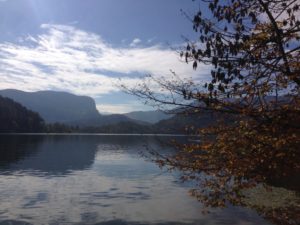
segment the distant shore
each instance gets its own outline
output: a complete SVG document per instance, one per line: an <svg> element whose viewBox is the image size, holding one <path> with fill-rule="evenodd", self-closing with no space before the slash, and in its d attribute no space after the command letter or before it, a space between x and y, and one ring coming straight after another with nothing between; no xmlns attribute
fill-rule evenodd
<svg viewBox="0 0 300 225"><path fill-rule="evenodd" d="M118 133L0 133L0 135L59 135L57 136L61 135L80 136L162 136L187 137L195 137L196 135L178 134L136 134Z"/></svg>

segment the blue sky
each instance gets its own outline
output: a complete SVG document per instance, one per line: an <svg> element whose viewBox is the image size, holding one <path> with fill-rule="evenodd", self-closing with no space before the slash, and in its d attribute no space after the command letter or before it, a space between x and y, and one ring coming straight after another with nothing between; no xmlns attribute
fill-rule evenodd
<svg viewBox="0 0 300 225"><path fill-rule="evenodd" d="M120 77L127 86L136 84L141 76L148 74L156 76L171 76L170 69L174 70L182 77L197 77L204 80L209 68L202 66L196 71L192 70L191 66L180 62L179 57L169 46L181 46L184 42L181 35L194 39L198 36L192 31L192 24L180 13L181 8L192 15L200 6L191 0L78 0L0 0L0 89L11 88L28 91L47 90L55 90L66 91L82 95L88 95L94 98L100 112L106 112L121 113L136 110L146 110L150 108L143 105L137 98L122 93L116 86Z"/></svg>

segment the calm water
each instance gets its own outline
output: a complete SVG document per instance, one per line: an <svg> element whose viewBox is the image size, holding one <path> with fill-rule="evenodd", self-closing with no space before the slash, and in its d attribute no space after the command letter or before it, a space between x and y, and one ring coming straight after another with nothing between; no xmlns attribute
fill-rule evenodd
<svg viewBox="0 0 300 225"><path fill-rule="evenodd" d="M168 172L161 170L154 164L145 160L140 155L140 151L145 149L146 145L165 153L174 151L163 144L171 139L167 137L155 138L157 137L123 136L51 135L5 135L0 137L0 225L5 224L97 224L101 225L130 224L138 225L143 224L154 224L158 225L175 224L242 224L246 225L255 224L268 224L253 211L241 208L233 207L223 210L217 210L205 215L201 214L202 208L201 204L187 194L189 186L178 182L178 174Z"/></svg>

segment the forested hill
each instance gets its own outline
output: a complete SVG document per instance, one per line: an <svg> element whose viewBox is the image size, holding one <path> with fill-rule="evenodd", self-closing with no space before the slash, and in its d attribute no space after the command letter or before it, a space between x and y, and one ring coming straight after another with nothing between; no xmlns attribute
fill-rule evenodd
<svg viewBox="0 0 300 225"><path fill-rule="evenodd" d="M44 121L40 116L38 113L29 110L20 104L8 98L7 98L0 96L0 131L1 133L8 132L6 133L13 132L42 132L44 129Z"/></svg>

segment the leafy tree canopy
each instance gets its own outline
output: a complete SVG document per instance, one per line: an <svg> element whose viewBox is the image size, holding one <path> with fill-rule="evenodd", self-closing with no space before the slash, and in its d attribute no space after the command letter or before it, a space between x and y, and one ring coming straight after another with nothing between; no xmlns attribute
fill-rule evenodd
<svg viewBox="0 0 300 225"><path fill-rule="evenodd" d="M172 105L179 106L187 112L199 116L208 111L219 114L213 126L197 129L200 125L195 123L194 130L199 137L200 142L179 146L180 152L172 157L164 158L158 154L157 162L184 171L184 179L198 180L199 187L191 193L208 206L225 206L227 202L235 204L244 204L245 190L256 186L262 183L266 184L289 177L299 178L300 170L299 160L300 156L299 148L300 144L300 97L299 93L300 81L300 5L298 0L202 0L200 10L193 16L183 13L191 20L194 31L199 34L198 40L188 40L185 49L180 50L180 56L196 70L200 64L206 64L211 66L211 78L209 82L202 84L194 80L181 79L179 75L173 73L173 79L150 77L164 92L156 93L146 81L133 88L123 86L124 90L159 106ZM274 221L280 224L287 224L295 220L295 210L299 213L299 207L292 210L281 210L272 213ZM299 192L299 186L295 187Z"/></svg>

